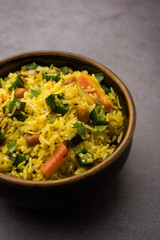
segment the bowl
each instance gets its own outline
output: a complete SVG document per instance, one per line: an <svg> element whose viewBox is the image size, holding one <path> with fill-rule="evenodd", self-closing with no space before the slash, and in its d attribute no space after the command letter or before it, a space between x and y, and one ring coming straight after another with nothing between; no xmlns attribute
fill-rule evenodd
<svg viewBox="0 0 160 240"><path fill-rule="evenodd" d="M136 113L134 101L128 89L119 77L106 67L100 63L87 57L67 52L45 51L37 52L26 53L6 59L0 62L0 77L4 77L8 75L9 72L17 71L22 66L35 61L37 63L41 65L49 65L53 64L58 67L65 66L80 70L86 70L90 73L94 73L95 74L101 72L105 75L105 81L107 81L107 85L112 86L119 95L125 118L125 133L122 141L112 155L95 167L79 175L59 180L38 181L24 180L14 178L1 173L0 174L0 197L15 205L28 208L44 208L57 207L57 208L66 206L83 201L89 196L97 195L99 191L110 184L120 171L128 158L131 147L133 135L135 129L136 119Z"/></svg>

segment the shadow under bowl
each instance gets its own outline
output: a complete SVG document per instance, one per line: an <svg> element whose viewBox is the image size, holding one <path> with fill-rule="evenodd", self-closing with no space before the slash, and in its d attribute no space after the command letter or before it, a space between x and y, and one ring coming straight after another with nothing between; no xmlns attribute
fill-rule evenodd
<svg viewBox="0 0 160 240"><path fill-rule="evenodd" d="M86 200L87 196L92 196L100 191L100 190L109 185L123 167L128 157L131 147L133 134L135 129L136 119L136 114L135 105L131 95L128 89L119 77L106 67L92 59L71 53L50 51L43 51L41 52L35 52L27 53L6 59L0 62L0 77L6 77L10 72L14 72L18 70L24 65L35 62L41 65L49 65L53 64L58 67L66 66L70 67L74 70L80 70L78 71L86 70L90 73L103 73L105 77L104 82L107 86L112 86L119 96L125 118L125 133L122 141L113 154L100 164L80 175L58 180L36 181L17 179L6 175L0 172L0 197L15 205L28 208L46 208L63 207Z"/></svg>

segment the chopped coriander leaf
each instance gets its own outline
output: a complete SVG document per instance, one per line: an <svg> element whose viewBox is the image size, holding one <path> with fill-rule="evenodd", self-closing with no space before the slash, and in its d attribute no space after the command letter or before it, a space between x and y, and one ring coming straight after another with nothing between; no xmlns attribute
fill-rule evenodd
<svg viewBox="0 0 160 240"><path fill-rule="evenodd" d="M69 67L64 66L66 67L61 67L61 70L64 75L67 75L69 73L68 68Z"/></svg>
<svg viewBox="0 0 160 240"><path fill-rule="evenodd" d="M19 77L18 74L16 79L14 83L13 81L12 85L8 88L11 92L12 89L23 88L24 88L24 83L22 79L21 80L20 76Z"/></svg>
<svg viewBox="0 0 160 240"><path fill-rule="evenodd" d="M17 171L17 167L14 165L13 164L12 169L13 171Z"/></svg>
<svg viewBox="0 0 160 240"><path fill-rule="evenodd" d="M75 129L76 127L77 132L76 136L71 139L72 144L75 146L79 144L81 142L85 140L86 140L86 130L84 126L81 122L78 122L74 123L74 125Z"/></svg>
<svg viewBox="0 0 160 240"><path fill-rule="evenodd" d="M76 127L77 132L83 140L86 140L86 130L84 126L81 122L76 122L74 125L75 129Z"/></svg>
<svg viewBox="0 0 160 240"><path fill-rule="evenodd" d="M50 123L53 123L56 119L56 117L50 117L49 119Z"/></svg>
<svg viewBox="0 0 160 240"><path fill-rule="evenodd" d="M75 146L76 146L80 143L84 141L79 134L75 134L77 135L71 139L72 144Z"/></svg>
<svg viewBox="0 0 160 240"><path fill-rule="evenodd" d="M107 125L98 125L94 127L94 131L100 132L106 129Z"/></svg>
<svg viewBox="0 0 160 240"><path fill-rule="evenodd" d="M74 125L75 129L76 127L77 132L81 137L83 140L86 140L86 130L84 126L81 122L76 122Z"/></svg>
<svg viewBox="0 0 160 240"><path fill-rule="evenodd" d="M16 167L21 163L24 161L25 161L25 165L27 163L28 159L24 156L20 154L12 153L14 154L10 154L10 159L14 162L14 166L16 166Z"/></svg>
<svg viewBox="0 0 160 240"><path fill-rule="evenodd" d="M6 138L5 137L0 130L0 145L1 145L5 142Z"/></svg>
<svg viewBox="0 0 160 240"><path fill-rule="evenodd" d="M18 121L24 121L26 118L25 114L24 116L25 111L25 107L26 103L19 100L15 98L14 97L13 101L9 101L9 103L3 107L3 109L4 113L7 109L8 107L8 115L11 117L16 117Z"/></svg>
<svg viewBox="0 0 160 240"><path fill-rule="evenodd" d="M36 69L38 67L38 63L37 65L34 61L33 63L26 65L25 64L25 69L28 70Z"/></svg>
<svg viewBox="0 0 160 240"><path fill-rule="evenodd" d="M104 77L103 73L97 73L99 74L95 74L96 79L100 82L104 79Z"/></svg>
<svg viewBox="0 0 160 240"><path fill-rule="evenodd" d="M106 87L108 86L102 85L101 86L105 92L105 94L108 94L110 91L111 93L110 88Z"/></svg>
<svg viewBox="0 0 160 240"><path fill-rule="evenodd" d="M25 156L18 154L17 154L16 158L14 164L15 162L16 167L17 166L22 162L25 161L27 164L27 158Z"/></svg>
<svg viewBox="0 0 160 240"><path fill-rule="evenodd" d="M33 99L31 98L36 97L36 99L41 92L41 89L38 87L33 87L31 90L30 98Z"/></svg>
<svg viewBox="0 0 160 240"><path fill-rule="evenodd" d="M15 140L11 140L7 142L7 146L10 153L12 153L17 149L16 142Z"/></svg>

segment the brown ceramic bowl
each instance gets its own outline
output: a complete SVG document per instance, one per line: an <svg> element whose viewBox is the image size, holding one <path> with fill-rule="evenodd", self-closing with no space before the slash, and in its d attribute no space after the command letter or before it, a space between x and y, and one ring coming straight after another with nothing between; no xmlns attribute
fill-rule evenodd
<svg viewBox="0 0 160 240"><path fill-rule="evenodd" d="M56 66L68 66L74 69L82 70L86 70L90 73L97 73L102 72L105 76L106 85L112 86L119 95L122 106L124 110L125 120L125 134L122 141L114 153L102 163L80 175L71 177L60 180L39 181L23 180L10 177L4 174L0 173L0 196L11 203L20 206L30 208L44 208L52 206L61 207L80 201L85 201L85 199L88 195L92 196L98 193L99 190L111 183L111 182L123 167L128 157L131 148L132 140L136 122L136 115L135 104L129 91L123 82L111 71L106 67L99 63L89 58L78 55L65 52L44 51L40 52L32 52L6 59L0 62L0 77L5 77L10 72L14 72L24 65L34 61L41 65L48 65L53 64Z"/></svg>

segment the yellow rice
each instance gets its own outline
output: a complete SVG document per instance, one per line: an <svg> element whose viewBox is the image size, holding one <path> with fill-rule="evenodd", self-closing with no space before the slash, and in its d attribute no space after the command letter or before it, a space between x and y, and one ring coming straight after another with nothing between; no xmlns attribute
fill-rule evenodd
<svg viewBox="0 0 160 240"><path fill-rule="evenodd" d="M84 95L76 84L67 84L68 79L74 77L77 79L81 76L82 72L69 69L69 73L64 75L60 69L52 65L49 67L37 67L37 73L34 75L28 76L24 66L19 72L11 73L5 78L0 80L1 84L0 93L0 99L5 99L6 103L10 97L12 100L14 97L15 90L9 91L8 89L17 77L17 73L19 73L25 85L26 91L21 101L26 102L25 112L27 112L27 118L24 122L18 121L15 117L11 118L6 114L4 112L2 108L5 104L0 102L0 130L5 136L8 141L15 140L17 145L17 153L22 154L28 158L28 163L24 164L23 162L18 165L17 169L13 169L13 162L9 156L9 151L6 144L5 146L0 146L0 171L10 176L23 179L40 181L42 180L46 180L40 169L45 162L54 151L59 143L65 143L70 141L77 134L73 124L78 121L75 104L88 107L90 113L94 109L96 105L94 101L94 97L89 93L89 99ZM76 146L70 146L69 151L71 155L71 159L61 166L57 172L53 173L50 178L55 180L83 173L85 171L89 168L80 166L74 155L79 152L85 147L89 152L94 154L94 165L95 165L103 161L113 153L117 146L115 142L120 143L123 137L124 125L124 118L118 95L115 93L113 88L110 89L108 96L112 104L112 109L106 114L106 118L108 124L105 130L101 132L95 132L92 125L84 124L87 131L87 139ZM58 92L64 93L66 101L69 105L69 109L65 115L57 114L52 113L45 100L50 94L60 93ZM45 82L42 75L42 72L49 73L60 72L60 79L58 82L52 81ZM25 138L29 135L33 135L35 134L40 135L40 143L33 147L28 147ZM30 98L30 92L33 87L39 87L41 90L40 94L36 97ZM52 124L48 119L54 115L56 119ZM92 73L91 77L95 82L95 75Z"/></svg>

